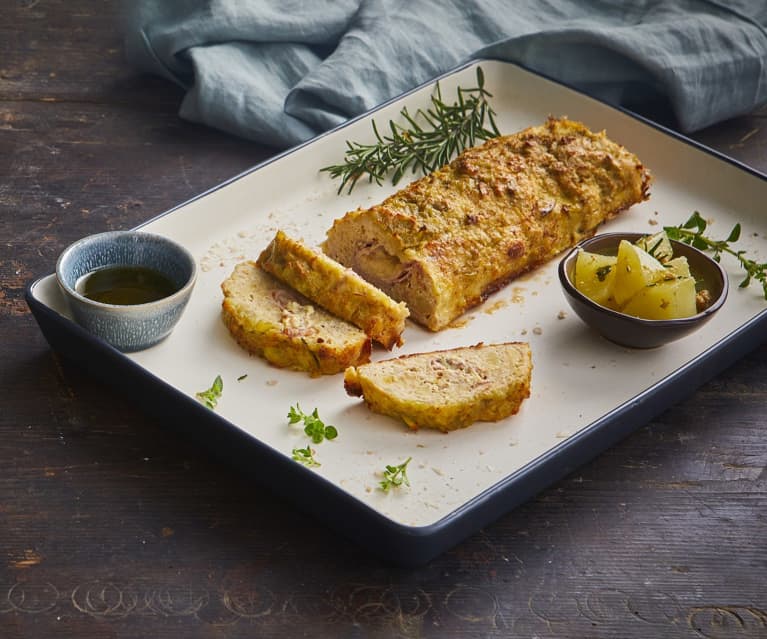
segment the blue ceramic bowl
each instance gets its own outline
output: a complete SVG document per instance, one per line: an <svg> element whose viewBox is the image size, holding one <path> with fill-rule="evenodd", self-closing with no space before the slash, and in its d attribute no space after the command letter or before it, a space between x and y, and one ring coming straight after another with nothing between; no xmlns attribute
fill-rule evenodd
<svg viewBox="0 0 767 639"><path fill-rule="evenodd" d="M607 339L620 345L638 348L654 348L682 338L697 330L710 320L725 302L728 292L728 278L720 264L704 253L684 243L672 240L674 256L686 256L692 274L702 287L708 289L712 300L709 306L697 314L686 318L666 320L653 320L643 319L612 310L594 302L576 288L573 281L574 267L578 252L582 249L590 252L615 255L621 240L635 241L648 234L638 233L606 233L584 240L571 250L559 263L558 273L564 294L571 307L584 322Z"/></svg>
<svg viewBox="0 0 767 639"><path fill-rule="evenodd" d="M180 318L189 300L196 280L197 270L195 259L187 249L166 237L139 231L112 231L85 237L66 248L57 260L56 275L59 285L67 300L75 321L91 333L124 352L132 352L148 348L168 336ZM158 300L140 304L113 304L96 301L84 296L78 289L78 283L85 276L102 268L119 267L148 267L171 281L175 291Z"/></svg>

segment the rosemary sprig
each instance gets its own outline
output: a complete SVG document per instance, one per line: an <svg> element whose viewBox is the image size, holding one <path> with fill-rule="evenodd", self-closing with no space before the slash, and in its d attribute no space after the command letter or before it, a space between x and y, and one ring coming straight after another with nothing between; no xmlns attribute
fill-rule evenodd
<svg viewBox="0 0 767 639"><path fill-rule="evenodd" d="M677 226L663 227L670 239L681 241L701 250L713 251L713 259L719 261L723 253L729 254L737 259L746 274L739 287L744 288L750 285L752 279L761 283L765 299L767 299L767 263L761 263L745 257L745 250L735 250L730 246L740 238L741 226L739 222L734 226L725 240L714 240L704 235L707 227L707 221L695 210L686 222Z"/></svg>
<svg viewBox="0 0 767 639"><path fill-rule="evenodd" d="M380 483L380 489L387 493L392 487L398 487L404 484L408 486L410 485L407 473L407 467L412 458L408 457L405 461L398 465L388 465L386 466L383 474L384 478Z"/></svg>
<svg viewBox="0 0 767 639"><path fill-rule="evenodd" d="M389 121L389 135L382 135L373 119L372 126L376 141L373 145L347 141L344 163L323 167L319 171L327 172L334 178L341 178L339 194L348 186L349 194L360 178L367 175L369 181L381 185L387 175L391 173L391 184L396 185L410 168L412 173L419 171L426 174L449 162L452 157L477 143L500 135L494 119L495 113L487 100L493 96L484 87L484 75L480 66L476 68L477 86L470 88L457 87L457 101L448 105L443 99L439 82L436 86L436 95L431 95L431 109L418 109L414 116L404 107L400 113L406 124L402 125Z"/></svg>

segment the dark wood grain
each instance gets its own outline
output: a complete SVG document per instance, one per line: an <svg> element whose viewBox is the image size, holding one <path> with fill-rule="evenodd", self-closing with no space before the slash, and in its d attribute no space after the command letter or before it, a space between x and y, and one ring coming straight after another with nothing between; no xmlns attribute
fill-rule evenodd
<svg viewBox="0 0 767 639"><path fill-rule="evenodd" d="M94 231L132 227L270 156L275 151L179 120L176 114L182 92L166 82L137 74L125 64L116 27L116 2L22 0L4 3L0 32L0 378L4 404L0 416L0 638L26 637L375 637L766 637L767 629L767 347L763 345L623 442L423 568L407 570L382 563L261 489L136 409L128 395L117 394L51 353L22 298L26 283L51 269L59 252L72 240ZM698 139L762 171L767 171L767 111L763 110L695 134Z"/></svg>

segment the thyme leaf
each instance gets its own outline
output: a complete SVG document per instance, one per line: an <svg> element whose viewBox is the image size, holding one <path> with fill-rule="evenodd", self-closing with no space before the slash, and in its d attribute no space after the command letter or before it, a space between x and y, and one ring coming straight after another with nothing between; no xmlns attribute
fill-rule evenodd
<svg viewBox="0 0 767 639"><path fill-rule="evenodd" d="M314 457L314 450L307 445L305 448L294 448L292 452L292 459L310 467L317 467L321 465Z"/></svg>
<svg viewBox="0 0 767 639"><path fill-rule="evenodd" d="M604 282L607 276L612 270L612 265L604 265L606 266L599 267L596 272L597 277L600 282Z"/></svg>
<svg viewBox="0 0 767 639"><path fill-rule="evenodd" d="M212 410L216 408L218 399L221 397L223 389L223 382L221 376L217 375L210 388L196 393L196 398Z"/></svg>
<svg viewBox="0 0 767 639"><path fill-rule="evenodd" d="M329 173L332 178L340 178L339 194L347 187L350 194L358 180L364 176L381 186L388 174L395 186L408 171L426 174L446 164L456 155L477 143L500 135L495 120L495 113L487 100L493 96L484 87L484 75L480 66L476 68L477 85L470 88L457 87L457 100L451 104L444 102L439 82L431 99L431 108L419 109L412 115L405 106L400 113L404 125L390 120L388 133L381 133L376 122L371 121L376 142L369 144L348 141L343 163L324 167L319 171Z"/></svg>

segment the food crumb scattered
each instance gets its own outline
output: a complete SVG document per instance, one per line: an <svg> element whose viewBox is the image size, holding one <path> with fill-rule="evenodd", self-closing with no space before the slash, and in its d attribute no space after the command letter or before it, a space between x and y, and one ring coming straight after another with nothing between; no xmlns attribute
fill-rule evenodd
<svg viewBox="0 0 767 639"><path fill-rule="evenodd" d="M470 322L471 316L466 317L461 317L457 319L450 323L449 328L455 329L460 328L467 326Z"/></svg>
<svg viewBox="0 0 767 639"><path fill-rule="evenodd" d="M439 476L444 476L444 474L442 470L438 468L434 467L432 467L432 471Z"/></svg>
<svg viewBox="0 0 767 639"><path fill-rule="evenodd" d="M485 314L490 315L494 314L497 311L507 306L507 302L504 300L500 300L495 302L485 309L484 312Z"/></svg>
<svg viewBox="0 0 767 639"><path fill-rule="evenodd" d="M556 435L557 438L566 438L570 436L571 432L566 430L562 430L557 432Z"/></svg>
<svg viewBox="0 0 767 639"><path fill-rule="evenodd" d="M270 380L266 380L265 384L268 386L274 386L278 384L278 381L274 379L268 379Z"/></svg>
<svg viewBox="0 0 767 639"><path fill-rule="evenodd" d="M648 220L648 224L652 226L654 226L658 225L658 221L655 219L651 218Z"/></svg>
<svg viewBox="0 0 767 639"><path fill-rule="evenodd" d="M543 329L540 327L534 327L532 332L536 335L542 335L543 333Z"/></svg>
<svg viewBox="0 0 767 639"><path fill-rule="evenodd" d="M561 310L560 310L557 316L558 319L561 320L565 319L567 317L567 313L565 311Z"/></svg>

